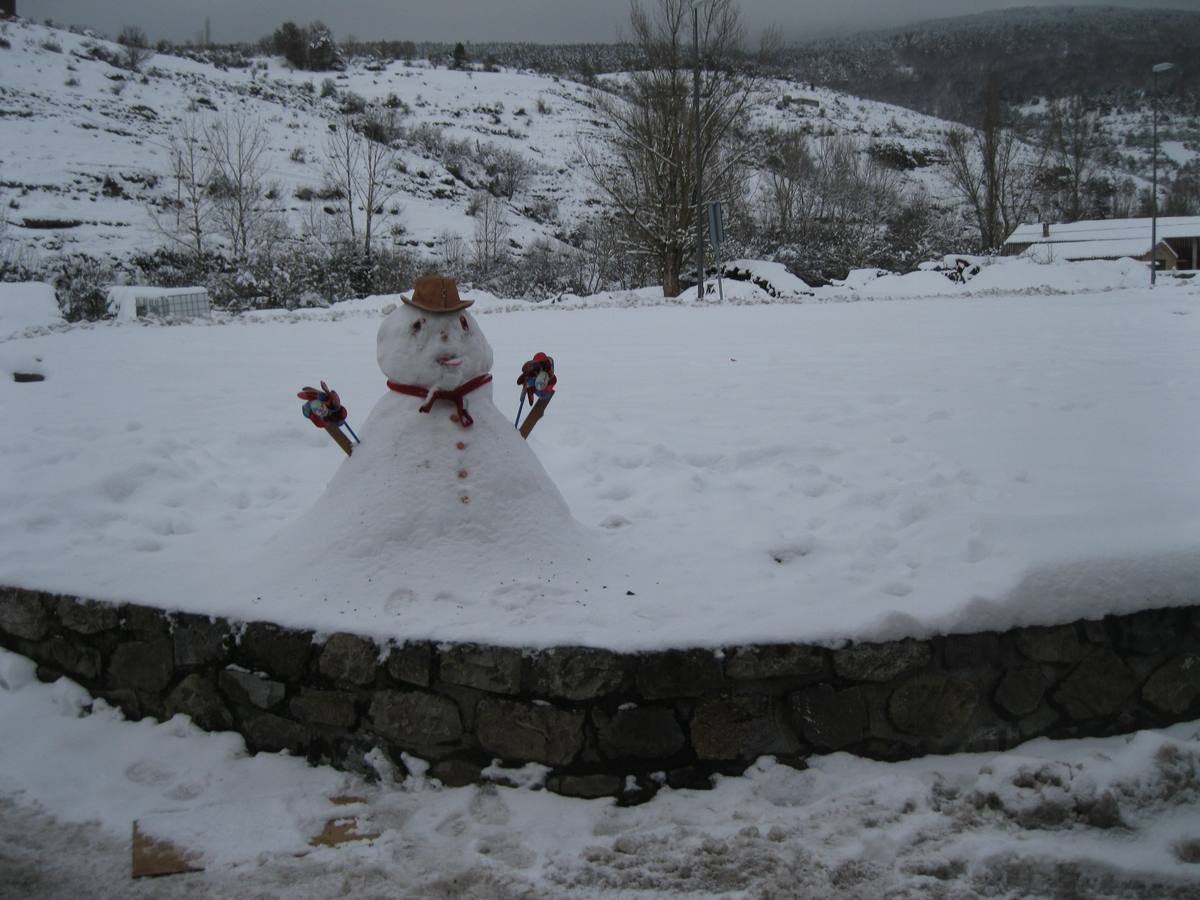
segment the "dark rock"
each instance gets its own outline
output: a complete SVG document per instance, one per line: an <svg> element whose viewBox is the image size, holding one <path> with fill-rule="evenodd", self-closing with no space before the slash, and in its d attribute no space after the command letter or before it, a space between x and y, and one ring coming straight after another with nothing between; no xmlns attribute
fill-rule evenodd
<svg viewBox="0 0 1200 900"><path fill-rule="evenodd" d="M785 739L781 733L781 724L773 713L773 704L770 698L757 695L735 695L730 697L704 700L698 704L690 723L691 743L698 758L702 760L751 760L764 753L783 748Z"/></svg>
<svg viewBox="0 0 1200 900"><path fill-rule="evenodd" d="M736 652L726 663L726 676L732 679L747 680L806 677L824 674L829 670L828 652L820 648L806 645L756 645L737 648Z"/></svg>
<svg viewBox="0 0 1200 900"><path fill-rule="evenodd" d="M1099 648L1082 661L1059 686L1053 694L1053 699L1066 713L1070 718L1076 721L1111 715L1121 709L1137 689L1136 681L1126 665L1113 651Z"/></svg>
<svg viewBox="0 0 1200 900"><path fill-rule="evenodd" d="M426 642L410 642L392 649L387 661L386 668L389 675L398 681L425 687L430 686L433 655L432 645Z"/></svg>
<svg viewBox="0 0 1200 900"><path fill-rule="evenodd" d="M304 726L283 717L266 712L250 710L245 712L242 717L242 731L249 749L255 752L275 752L286 750L298 755L306 754L312 741L312 735L309 729Z"/></svg>
<svg viewBox="0 0 1200 900"><path fill-rule="evenodd" d="M221 619L214 620L207 617L188 614L181 614L176 617L173 635L175 665L182 667L197 667L223 662L227 655L231 630L228 621Z"/></svg>
<svg viewBox="0 0 1200 900"><path fill-rule="evenodd" d="M109 666L108 681L115 686L141 691L156 692L163 690L169 683L173 674L173 646L169 639L161 638L153 640L122 643L116 648Z"/></svg>
<svg viewBox="0 0 1200 900"><path fill-rule="evenodd" d="M624 788L625 780L617 775L593 774L591 775L552 775L546 781L546 788L553 793L569 797L585 799L619 796Z"/></svg>
<svg viewBox="0 0 1200 900"><path fill-rule="evenodd" d="M1160 711L1174 715L1182 715L1192 709L1200 695L1200 655L1189 654L1169 661L1151 675L1142 688L1142 696L1145 701Z"/></svg>
<svg viewBox="0 0 1200 900"><path fill-rule="evenodd" d="M1048 684L1039 666L1024 666L1007 671L995 693L995 701L1005 712L1017 717L1022 717L1036 710L1041 703L1045 690Z"/></svg>
<svg viewBox="0 0 1200 900"><path fill-rule="evenodd" d="M1044 704L1033 713L1021 719L1017 724L1021 740L1025 740L1049 734L1054 727L1061 719L1061 715L1048 704Z"/></svg>
<svg viewBox="0 0 1200 900"><path fill-rule="evenodd" d="M170 623L164 611L157 608L134 604L127 604L119 608L121 623L126 632L133 632L146 639L152 639L170 634Z"/></svg>
<svg viewBox="0 0 1200 900"><path fill-rule="evenodd" d="M75 645L59 638L53 638L42 645L41 652L34 657L71 676L86 681L95 681L101 676L102 660L99 651L91 647Z"/></svg>
<svg viewBox="0 0 1200 900"><path fill-rule="evenodd" d="M907 640L883 643L859 643L833 653L834 669L839 676L856 681L881 682L889 681L905 673L928 666L931 658L931 650L928 643L914 640Z"/></svg>
<svg viewBox="0 0 1200 900"><path fill-rule="evenodd" d="M839 691L826 684L820 684L791 695L790 702L793 717L806 741L824 750L834 750L857 743L865 736L868 726L867 708L861 687L853 687Z"/></svg>
<svg viewBox="0 0 1200 900"><path fill-rule="evenodd" d="M1176 610L1168 609L1141 612L1128 617L1121 628L1121 646L1130 653L1144 654L1168 653L1175 646L1179 635L1183 628L1183 622Z"/></svg>
<svg viewBox="0 0 1200 900"><path fill-rule="evenodd" d="M256 622L247 625L234 652L235 660L246 668L265 671L269 674L285 681L299 681L305 672L312 649L313 632L287 630L273 624Z"/></svg>
<svg viewBox="0 0 1200 900"><path fill-rule="evenodd" d="M1065 625L1052 627L1034 627L1021 629L1015 632L1014 639L1019 650L1026 657L1037 662L1054 663L1074 663L1082 659L1089 649L1081 642L1074 626Z"/></svg>
<svg viewBox="0 0 1200 900"><path fill-rule="evenodd" d="M712 773L708 770L698 766L685 766L667 771L667 785L673 789L711 790L713 786Z"/></svg>
<svg viewBox="0 0 1200 900"><path fill-rule="evenodd" d="M705 650L674 650L643 655L638 661L636 678L638 691L643 698L649 700L669 698L699 697L719 691L723 684L722 663L713 652Z"/></svg>
<svg viewBox="0 0 1200 900"><path fill-rule="evenodd" d="M320 690L304 687L299 695L291 700L288 707L292 717L307 723L338 728L352 728L357 720L354 695L346 692Z"/></svg>
<svg viewBox="0 0 1200 900"><path fill-rule="evenodd" d="M1087 620L1082 623L1084 638L1087 642L1095 645L1108 646L1111 642L1111 637L1105 624L1103 621Z"/></svg>
<svg viewBox="0 0 1200 900"><path fill-rule="evenodd" d="M232 716L214 685L196 672L184 678L168 696L165 705L168 717L181 713L190 717L195 724L207 731L220 731L231 730L234 724Z"/></svg>
<svg viewBox="0 0 1200 900"><path fill-rule="evenodd" d="M55 613L64 627L79 634L90 635L117 628L120 624L120 614L118 608L110 604L70 597L59 597L54 605Z"/></svg>
<svg viewBox="0 0 1200 900"><path fill-rule="evenodd" d="M505 694L519 693L521 684L522 655L519 649L473 644L456 644L442 651L440 655L440 679L445 682L476 688L490 693Z"/></svg>
<svg viewBox="0 0 1200 900"><path fill-rule="evenodd" d="M16 588L6 588L0 595L0 629L16 637L35 641L40 640L48 633L49 617L41 598L37 593Z"/></svg>
<svg viewBox="0 0 1200 900"><path fill-rule="evenodd" d="M259 675L232 668L228 668L220 672L218 680L220 688L233 702L247 704L266 710L274 706L282 700L287 692L284 684Z"/></svg>
<svg viewBox="0 0 1200 900"><path fill-rule="evenodd" d="M448 787L460 787L480 782L482 766L477 763L467 760L451 758L439 761L430 768L429 775Z"/></svg>
<svg viewBox="0 0 1200 900"><path fill-rule="evenodd" d="M633 659L605 650L581 647L564 647L541 652L528 659L528 688L531 692L558 699L577 701L592 700L614 693L626 691L632 685Z"/></svg>
<svg viewBox="0 0 1200 900"><path fill-rule="evenodd" d="M327 640L319 658L318 667L321 674L330 679L347 684L356 685L368 685L374 682L379 653L375 644L369 640L349 633L336 633Z"/></svg>
<svg viewBox="0 0 1200 900"><path fill-rule="evenodd" d="M962 732L974 714L979 704L978 689L971 682L939 673L927 673L908 679L892 693L888 706L889 717L899 731L914 735L944 738Z"/></svg>
<svg viewBox="0 0 1200 900"><path fill-rule="evenodd" d="M943 640L943 655L944 663L947 668L963 668L998 662L1001 656L1002 650L1000 635L989 632L947 635Z"/></svg>
<svg viewBox="0 0 1200 900"><path fill-rule="evenodd" d="M369 713L376 733L400 746L411 749L456 742L463 737L463 728L458 706L453 701L438 695L414 691L408 692L381 690L374 694Z"/></svg>
<svg viewBox="0 0 1200 900"><path fill-rule="evenodd" d="M596 731L599 750L607 757L613 759L629 758L640 759L667 759L682 751L686 745L686 737L671 709L658 707L621 708L612 716L598 709L590 714Z"/></svg>
<svg viewBox="0 0 1200 900"><path fill-rule="evenodd" d="M487 697L480 701L477 713L477 735L480 745L488 752L508 761L537 762L553 766L570 764L583 746L584 713L562 710L547 704L527 704Z"/></svg>

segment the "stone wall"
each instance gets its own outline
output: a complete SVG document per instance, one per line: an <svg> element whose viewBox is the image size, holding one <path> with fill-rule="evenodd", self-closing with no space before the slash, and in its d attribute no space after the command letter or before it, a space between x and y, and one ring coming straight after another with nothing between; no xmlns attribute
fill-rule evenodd
<svg viewBox="0 0 1200 900"><path fill-rule="evenodd" d="M244 623L17 589L0 588L0 644L37 661L43 680L66 675L136 718L186 713L205 730L237 730L252 751L284 750L349 769L364 770L363 754L379 746L399 765L402 751L431 762L431 774L451 786L497 777L494 760L503 768L534 762L548 767L547 788L572 796L619 796L632 802L650 797L661 785L707 787L712 773L738 773L762 753L799 765L808 754L840 750L891 761L929 753L998 750L1038 736L1067 737L1111 734L1200 717L1200 608L1172 608L1059 626L828 648L808 645L764 645L628 654L578 647L538 651L482 645L417 642L382 645L346 632L323 637L262 622Z"/></svg>

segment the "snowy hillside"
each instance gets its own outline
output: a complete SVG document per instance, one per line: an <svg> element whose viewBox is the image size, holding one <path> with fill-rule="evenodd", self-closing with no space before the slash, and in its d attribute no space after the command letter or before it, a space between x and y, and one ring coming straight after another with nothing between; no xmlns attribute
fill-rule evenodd
<svg viewBox="0 0 1200 900"><path fill-rule="evenodd" d="M381 230L397 245L431 249L439 235L448 230L469 238L475 225L466 211L473 191L487 182L478 165L446 165L445 143L467 140L475 157L486 158L489 152L516 151L530 163L531 175L507 205L514 241L523 246L539 235L566 236L598 204L580 161L578 146L599 128L591 112L588 89L577 83L527 72L433 69L426 63L352 64L347 72L327 75L292 71L278 58L258 60L252 69L223 69L159 53L134 74L93 57L96 45L115 53L116 45L23 21L2 27L9 47L0 51L0 190L4 195L11 239L44 255L76 251L120 256L164 243L147 210L172 196L166 142L182 119L206 121L237 114L262 123L269 129L270 176L279 186L277 205L298 226L313 205L319 210L327 203L298 198L320 192L327 127L356 96L395 109L405 136L399 194L384 210ZM880 141L925 155L936 152L946 124L917 113L787 81L766 82L749 124L800 128L815 137L847 133L863 148ZM913 186L945 191L935 165L905 176Z"/></svg>

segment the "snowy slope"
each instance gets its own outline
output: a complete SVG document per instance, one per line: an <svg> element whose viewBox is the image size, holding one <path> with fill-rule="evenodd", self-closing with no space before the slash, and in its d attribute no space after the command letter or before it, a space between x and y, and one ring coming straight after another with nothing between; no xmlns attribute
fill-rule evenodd
<svg viewBox="0 0 1200 900"><path fill-rule="evenodd" d="M564 234L595 209L596 200L579 155L579 142L592 140L597 128L586 87L550 76L514 71L457 71L395 61L383 67L354 62L346 73L295 73L278 58L256 60L253 68L224 70L176 56L154 55L137 76L90 57L89 48L103 41L18 20L3 27L11 48L0 50L0 180L14 239L47 255L67 250L124 255L164 243L148 217L147 206L170 195L166 143L180 121L190 117L202 122L239 114L264 123L270 132L270 173L280 188L279 208L298 226L310 202L296 199L296 191L322 187L321 158L328 124L339 117L340 98L320 98L322 83L329 77L342 97L350 92L373 102L392 98L410 136L438 129L445 138L520 152L533 166L532 178L508 206L515 241L524 246L537 235ZM848 134L863 149L875 140L926 153L939 147L947 123L911 111L789 81L765 81L748 124L800 128L814 137ZM400 243L429 249L438 235L450 229L470 239L475 223L465 212L472 189L446 168L436 154L414 137L405 147L400 192L384 212L381 231ZM903 175L910 186L946 193L935 165Z"/></svg>

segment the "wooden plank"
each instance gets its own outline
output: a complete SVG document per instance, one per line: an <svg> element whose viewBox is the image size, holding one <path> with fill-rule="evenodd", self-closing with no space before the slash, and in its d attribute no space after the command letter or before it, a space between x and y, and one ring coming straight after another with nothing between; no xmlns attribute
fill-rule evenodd
<svg viewBox="0 0 1200 900"><path fill-rule="evenodd" d="M168 876L192 872L203 871L203 867L197 865L199 855L185 850L167 841L153 838L139 830L138 822L134 821L132 827L132 848L131 871L132 878Z"/></svg>

